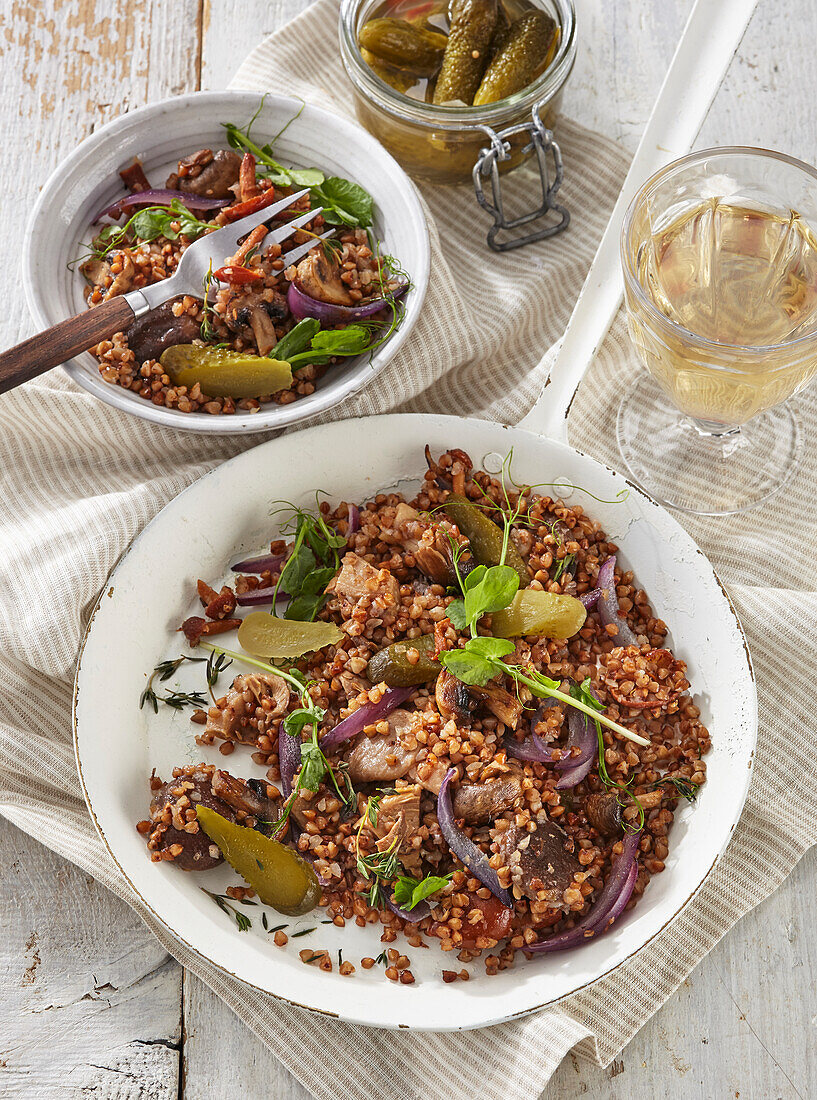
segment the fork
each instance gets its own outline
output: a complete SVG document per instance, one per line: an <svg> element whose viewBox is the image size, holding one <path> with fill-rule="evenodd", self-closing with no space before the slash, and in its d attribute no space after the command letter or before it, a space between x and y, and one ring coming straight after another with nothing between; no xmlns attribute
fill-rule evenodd
<svg viewBox="0 0 817 1100"><path fill-rule="evenodd" d="M256 227L285 211L310 191L304 189L207 234L189 245L182 254L175 272L170 278L112 298L95 307L61 322L0 354L0 393L4 393L68 360L118 332L126 330L133 321L165 302L184 294L202 297L205 278L213 267L220 267L235 252L240 240ZM264 239L264 245L283 242L298 228L313 220L324 208L318 207L298 216L270 232ZM286 267L295 263L320 241L330 236L335 231L331 229L321 235L295 247L281 257Z"/></svg>

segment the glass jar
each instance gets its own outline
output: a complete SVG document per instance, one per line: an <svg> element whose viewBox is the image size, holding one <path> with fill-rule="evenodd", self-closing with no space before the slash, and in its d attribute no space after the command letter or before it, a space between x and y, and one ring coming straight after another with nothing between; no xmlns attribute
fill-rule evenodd
<svg viewBox="0 0 817 1100"><path fill-rule="evenodd" d="M514 95L485 106L473 107L436 105L413 99L395 90L372 71L363 59L358 42L358 31L379 5L380 0L342 0L340 16L340 46L343 63L353 86L356 114L362 125L377 138L414 178L435 183L460 184L470 180L481 150L491 143L491 134L530 121L534 109L545 128L552 129L560 107L563 87L572 69L576 54L575 11L573 0L534 0L535 5L549 13L560 28L560 39L555 58L541 76L530 85ZM508 171L522 162L531 150L523 151L531 137L520 134L510 139L510 155L500 164L500 171Z"/></svg>

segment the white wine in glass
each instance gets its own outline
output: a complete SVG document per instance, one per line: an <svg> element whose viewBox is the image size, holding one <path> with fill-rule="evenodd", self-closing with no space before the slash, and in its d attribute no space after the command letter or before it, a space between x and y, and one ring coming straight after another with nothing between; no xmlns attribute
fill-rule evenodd
<svg viewBox="0 0 817 1100"><path fill-rule="evenodd" d="M805 164L763 150L725 149L693 154L663 169L642 188L625 217L622 252L630 333L648 371L622 401L617 424L621 451L634 477L665 502L689 511L716 514L736 512L759 503L782 485L796 465L801 437L793 413L780 405L809 382L817 368L817 174Z"/></svg>

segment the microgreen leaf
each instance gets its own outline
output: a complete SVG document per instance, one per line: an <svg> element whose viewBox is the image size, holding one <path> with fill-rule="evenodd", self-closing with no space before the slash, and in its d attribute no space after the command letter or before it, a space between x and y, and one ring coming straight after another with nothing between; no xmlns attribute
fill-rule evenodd
<svg viewBox="0 0 817 1100"><path fill-rule="evenodd" d="M421 880L408 876L398 876L394 886L394 901L401 908L405 910L411 910L420 902L443 889L451 881L452 873L445 876L428 875Z"/></svg>

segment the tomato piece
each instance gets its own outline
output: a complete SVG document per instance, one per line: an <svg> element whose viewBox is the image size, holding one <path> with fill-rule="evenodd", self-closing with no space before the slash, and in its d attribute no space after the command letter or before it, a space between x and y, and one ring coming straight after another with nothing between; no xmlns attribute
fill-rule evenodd
<svg viewBox="0 0 817 1100"><path fill-rule="evenodd" d="M497 940L505 938L510 932L513 910L504 906L497 898L493 896L485 900L473 894L469 900L469 909L478 908L482 911L482 919L471 925L465 918L461 932L464 943L473 943L480 937L486 937Z"/></svg>
<svg viewBox="0 0 817 1100"><path fill-rule="evenodd" d="M238 285L261 281L264 276L260 270L252 269L238 265L227 265L217 269L214 273L214 277L221 282Z"/></svg>

